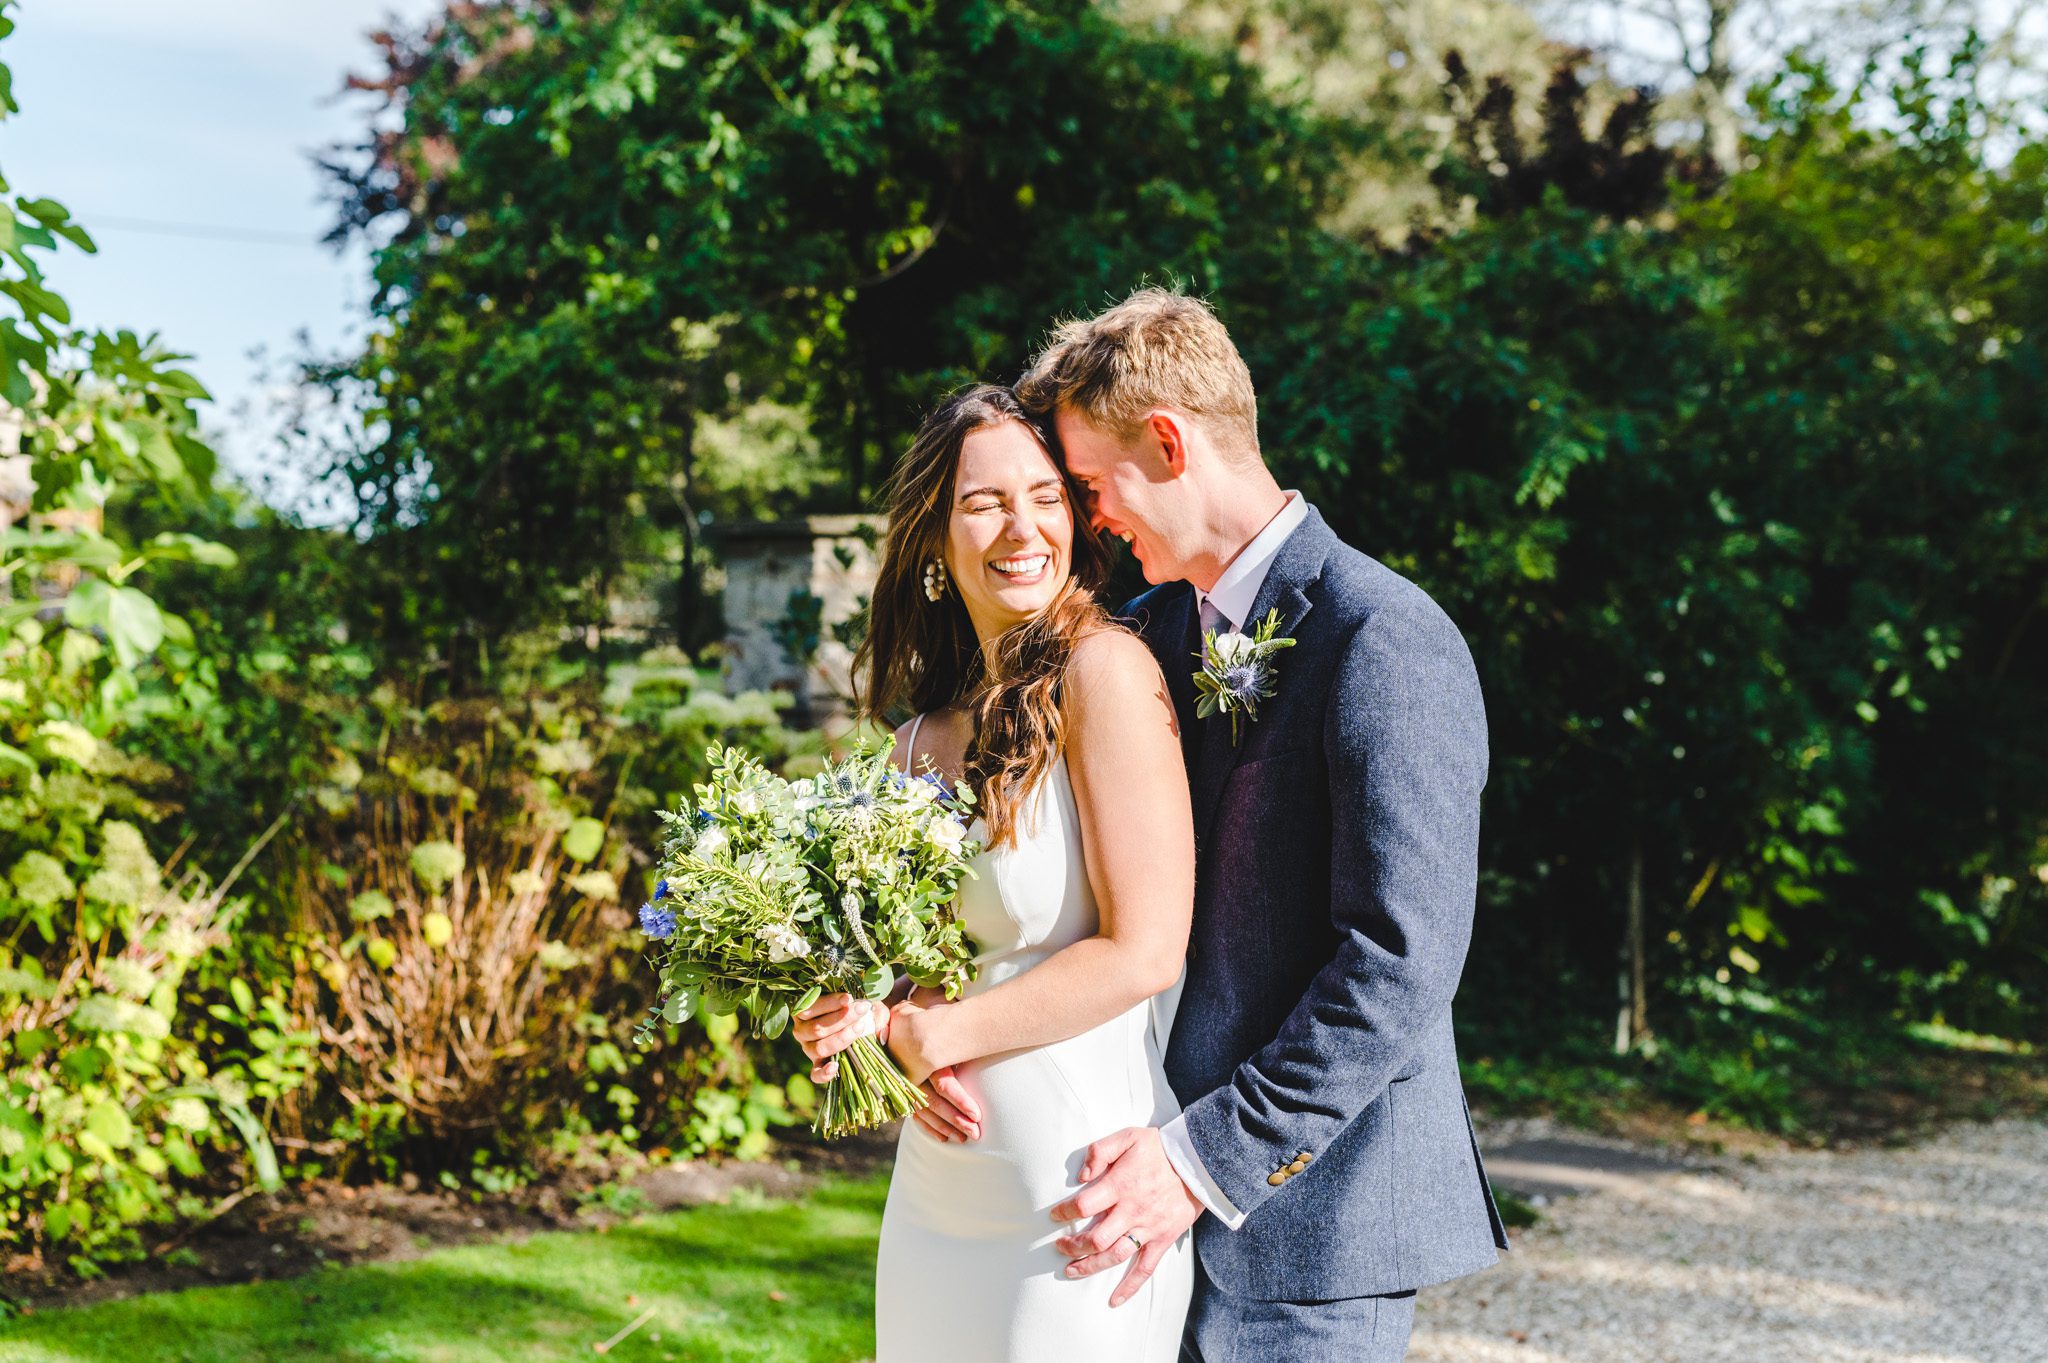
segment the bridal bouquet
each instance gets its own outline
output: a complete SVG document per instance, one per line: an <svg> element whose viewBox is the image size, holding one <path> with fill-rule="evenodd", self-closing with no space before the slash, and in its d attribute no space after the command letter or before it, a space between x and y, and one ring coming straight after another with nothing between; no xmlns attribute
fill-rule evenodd
<svg viewBox="0 0 2048 1363"><path fill-rule="evenodd" d="M952 999L973 976L972 947L950 909L976 847L965 834L973 793L948 793L936 776L904 776L888 763L892 742L828 765L815 777L786 781L741 751L714 745L707 754L711 777L681 809L659 812L666 830L655 897L639 911L662 992L636 1037L647 1046L658 1021L677 1023L699 1003L716 1015L746 1009L757 1036L775 1037L825 992L849 992L877 1000L890 990L898 966L917 984L940 988ZM926 1103L874 1037L865 1037L841 1054L838 1074L823 1090L814 1129L829 1138L904 1117Z"/></svg>

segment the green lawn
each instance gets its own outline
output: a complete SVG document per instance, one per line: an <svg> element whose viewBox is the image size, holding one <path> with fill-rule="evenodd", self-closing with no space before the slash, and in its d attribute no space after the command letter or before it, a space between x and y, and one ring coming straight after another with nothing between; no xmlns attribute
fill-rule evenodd
<svg viewBox="0 0 2048 1363"><path fill-rule="evenodd" d="M445 1249L406 1263L331 1269L293 1280L161 1294L0 1323L0 1363L459 1363L498 1363L595 1357L591 1349L651 1306L657 1315L609 1354L628 1363L658 1360L843 1363L872 1356L872 1269L886 1177L826 1183L803 1202L736 1201L732 1204L650 1216L596 1232L545 1234L522 1243Z"/></svg>

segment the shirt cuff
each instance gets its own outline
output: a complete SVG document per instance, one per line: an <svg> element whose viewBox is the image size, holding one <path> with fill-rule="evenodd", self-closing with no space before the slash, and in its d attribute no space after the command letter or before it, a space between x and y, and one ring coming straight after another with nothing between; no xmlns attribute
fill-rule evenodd
<svg viewBox="0 0 2048 1363"><path fill-rule="evenodd" d="M1247 1214L1239 1211L1214 1181L1194 1150L1183 1116L1177 1116L1160 1130L1163 1149L1169 1162L1188 1189L1206 1209L1231 1230L1239 1229Z"/></svg>

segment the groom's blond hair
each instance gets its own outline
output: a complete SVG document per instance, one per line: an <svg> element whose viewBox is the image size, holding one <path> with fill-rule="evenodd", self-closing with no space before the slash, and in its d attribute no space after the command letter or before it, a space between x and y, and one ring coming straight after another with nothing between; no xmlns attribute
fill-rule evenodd
<svg viewBox="0 0 2048 1363"><path fill-rule="evenodd" d="M1230 463L1243 464L1259 460L1255 393L1249 371L1221 321L1203 300L1157 287L1145 287L1093 318L1062 322L1016 388L1027 408L1049 420L1061 406L1070 408L1120 441L1136 440L1149 413L1165 406L1194 416Z"/></svg>

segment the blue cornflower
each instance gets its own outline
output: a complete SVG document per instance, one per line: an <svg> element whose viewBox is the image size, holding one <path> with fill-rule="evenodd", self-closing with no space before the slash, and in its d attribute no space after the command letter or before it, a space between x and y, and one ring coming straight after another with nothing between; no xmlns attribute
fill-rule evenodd
<svg viewBox="0 0 2048 1363"><path fill-rule="evenodd" d="M671 910L659 907L651 902L642 906L639 912L639 920L642 931L653 940L667 940L674 935L676 924L675 915Z"/></svg>
<svg viewBox="0 0 2048 1363"><path fill-rule="evenodd" d="M670 891L669 883L665 878L658 881L653 894L653 901L659 901L667 897Z"/></svg>

